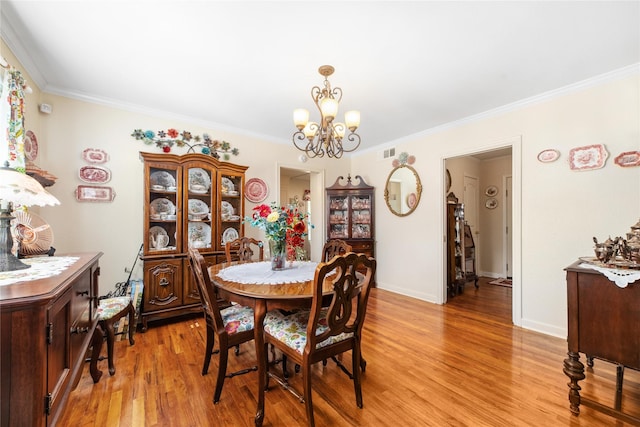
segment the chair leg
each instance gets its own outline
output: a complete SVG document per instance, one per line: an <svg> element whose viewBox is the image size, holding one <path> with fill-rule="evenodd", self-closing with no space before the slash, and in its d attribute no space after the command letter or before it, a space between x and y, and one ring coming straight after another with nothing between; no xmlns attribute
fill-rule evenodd
<svg viewBox="0 0 640 427"><path fill-rule="evenodd" d="M215 335L213 330L207 324L206 333L207 337L206 338L206 344L205 355L202 372L202 375L207 375L212 355L213 353L213 349L215 341Z"/></svg>
<svg viewBox="0 0 640 427"><path fill-rule="evenodd" d="M303 386L303 390L304 400L308 423L309 427L314 427L315 425L313 410L312 396L311 389L311 367L309 363L302 365Z"/></svg>
<svg viewBox="0 0 640 427"><path fill-rule="evenodd" d="M356 403L359 408L363 408L361 385L361 370L357 368L361 365L361 357L360 350L357 346L352 349L352 372L354 384L354 388L356 397Z"/></svg>
<svg viewBox="0 0 640 427"><path fill-rule="evenodd" d="M113 319L110 319L103 321L103 324L106 335L107 346L108 366L109 372L112 377L115 373L114 358L114 348L115 334L113 324Z"/></svg>
<svg viewBox="0 0 640 427"><path fill-rule="evenodd" d="M226 375L227 366L228 358L228 348L221 344L220 347L219 358L219 362L218 373L214 395L214 404L219 402Z"/></svg>
<svg viewBox="0 0 640 427"><path fill-rule="evenodd" d="M135 321L135 309L132 303L129 303L128 310L128 330L130 346L135 344L134 336L135 328L136 328Z"/></svg>

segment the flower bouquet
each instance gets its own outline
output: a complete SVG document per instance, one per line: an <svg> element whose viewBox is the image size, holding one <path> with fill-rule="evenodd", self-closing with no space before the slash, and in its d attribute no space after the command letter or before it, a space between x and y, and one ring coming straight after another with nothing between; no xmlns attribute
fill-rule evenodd
<svg viewBox="0 0 640 427"><path fill-rule="evenodd" d="M282 207L272 202L271 205L263 204L257 206L253 208L253 213L251 217L245 217L245 221L252 226L260 228L264 230L269 243L272 266L273 270L280 270L285 268L285 261L288 259L293 260L300 257L303 252L304 239L307 235L307 227L305 222L309 217L296 208Z"/></svg>

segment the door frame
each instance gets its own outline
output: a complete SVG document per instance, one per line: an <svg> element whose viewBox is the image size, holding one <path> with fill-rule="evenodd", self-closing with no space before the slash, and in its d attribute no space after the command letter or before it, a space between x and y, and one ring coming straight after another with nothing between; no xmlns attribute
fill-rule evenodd
<svg viewBox="0 0 640 427"><path fill-rule="evenodd" d="M518 135L476 148L472 148L444 153L440 159L441 167L440 175L441 181L440 213L441 217L440 226L440 233L443 238L441 254L441 269L440 273L441 283L440 302L445 303L447 299L446 266L447 261L446 232L446 160L450 158L468 156L484 152L511 147L512 155L511 175L512 179L512 249L513 253L512 280L512 323L517 326L522 326L522 286L521 282L522 270L522 211L521 207L522 191L522 136Z"/></svg>
<svg viewBox="0 0 640 427"><path fill-rule="evenodd" d="M297 170L303 173L307 173L310 175L311 207L311 220L313 227L309 227L311 253L310 254L310 259L317 262L321 260L322 249L325 241L324 231L326 230L325 217L325 169L313 169L306 167L300 167L299 165L276 162L276 170L275 195L274 199L279 201L281 196L280 192L281 178L281 168Z"/></svg>

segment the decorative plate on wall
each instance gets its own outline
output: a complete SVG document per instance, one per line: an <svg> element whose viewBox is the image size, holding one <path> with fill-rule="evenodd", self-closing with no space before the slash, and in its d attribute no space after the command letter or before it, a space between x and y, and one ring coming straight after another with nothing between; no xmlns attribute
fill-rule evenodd
<svg viewBox="0 0 640 427"><path fill-rule="evenodd" d="M111 180L111 174L110 170L104 167L91 165L93 166L84 166L79 169L79 178L83 181L89 183L105 183Z"/></svg>
<svg viewBox="0 0 640 427"><path fill-rule="evenodd" d="M259 203L266 199L268 193L268 189L266 183L262 180L258 178L251 178L246 182L245 187L245 198L249 201L253 203Z"/></svg>
<svg viewBox="0 0 640 427"><path fill-rule="evenodd" d="M640 166L640 151L631 151L627 152L623 152L615 158L615 164L616 164L622 167L629 167Z"/></svg>
<svg viewBox="0 0 640 427"><path fill-rule="evenodd" d="M489 198L485 203L485 207L488 209L495 209L498 205L498 201L494 198Z"/></svg>
<svg viewBox="0 0 640 427"><path fill-rule="evenodd" d="M493 197L495 197L498 193L498 189L497 187L492 185L493 186L488 186L485 191L486 196Z"/></svg>
<svg viewBox="0 0 640 427"><path fill-rule="evenodd" d="M571 149L569 155L569 159L570 169L579 171L588 170L592 170L602 168L604 165L608 156L608 152L603 144L595 144L587 146L579 147Z"/></svg>
<svg viewBox="0 0 640 427"><path fill-rule="evenodd" d="M28 130L25 135L24 140L23 138L25 156L28 160L33 161L36 159L38 152L38 144L37 139L34 133L30 130Z"/></svg>
<svg viewBox="0 0 640 427"><path fill-rule="evenodd" d="M538 162L539 161L545 163L553 162L557 160L560 156L560 152L558 150L552 149L547 149L542 151L537 155Z"/></svg>
<svg viewBox="0 0 640 427"><path fill-rule="evenodd" d="M89 163L98 164L106 163L109 159L109 155L104 151L100 149L88 148L83 151L82 155L83 159Z"/></svg>
<svg viewBox="0 0 640 427"><path fill-rule="evenodd" d="M75 191L75 194L77 201L98 202L112 202L115 197L115 193L111 187L105 186L99 186L79 185Z"/></svg>

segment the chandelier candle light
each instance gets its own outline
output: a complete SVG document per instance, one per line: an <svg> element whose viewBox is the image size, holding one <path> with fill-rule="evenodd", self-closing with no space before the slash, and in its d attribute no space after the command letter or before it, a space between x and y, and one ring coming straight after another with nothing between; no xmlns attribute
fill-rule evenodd
<svg viewBox="0 0 640 427"><path fill-rule="evenodd" d="M298 130L293 135L293 141L296 148L305 152L308 157L322 157L326 154L329 157L341 158L344 152L351 152L357 149L360 144L361 138L355 132L360 123L360 112L354 110L345 112L345 123L334 122L338 112L338 107L342 97L342 90L338 87L332 88L327 78L334 73L334 67L325 64L319 68L319 73L325 77L323 89L315 85L311 92L312 98L321 115L320 123L309 122L309 111L305 109L295 109L293 115L294 123ZM342 144L347 128L350 132L347 136L348 148Z"/></svg>

